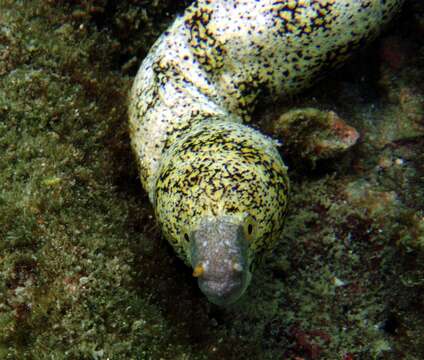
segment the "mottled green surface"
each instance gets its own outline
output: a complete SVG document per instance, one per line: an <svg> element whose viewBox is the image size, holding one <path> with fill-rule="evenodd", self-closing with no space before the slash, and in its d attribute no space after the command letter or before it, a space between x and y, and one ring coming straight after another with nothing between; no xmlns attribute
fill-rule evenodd
<svg viewBox="0 0 424 360"><path fill-rule="evenodd" d="M362 133L359 146L336 161L324 161L313 171L300 168L291 172L293 190L283 243L258 271L246 296L237 304L223 311L210 305L198 291L189 271L173 254L155 226L146 195L142 192L130 152L126 126L126 95L136 67L156 36L165 28L177 10L173 1L133 1L115 6L109 1L92 1L84 4L46 1L0 1L0 359L150 359L242 359L248 354L253 359L349 359L349 353L355 359L422 359L424 355L424 333L423 300L424 279L423 92L423 4L411 1L397 26L347 68L284 108L311 106L334 110Z"/></svg>

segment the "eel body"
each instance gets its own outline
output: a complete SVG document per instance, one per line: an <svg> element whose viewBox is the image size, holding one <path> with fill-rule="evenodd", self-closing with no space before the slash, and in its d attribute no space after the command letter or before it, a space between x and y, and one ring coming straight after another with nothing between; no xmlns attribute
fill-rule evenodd
<svg viewBox="0 0 424 360"><path fill-rule="evenodd" d="M130 136L142 183L154 207L156 216L164 235L181 258L193 268L201 289L212 303L227 304L238 299L249 284L252 266L274 245L282 233L289 186L286 168L277 150L275 141L246 125L258 101L295 94L344 62L355 50L376 37L381 29L402 6L402 0L197 0L184 12L156 42L143 62L135 79L130 96Z"/></svg>

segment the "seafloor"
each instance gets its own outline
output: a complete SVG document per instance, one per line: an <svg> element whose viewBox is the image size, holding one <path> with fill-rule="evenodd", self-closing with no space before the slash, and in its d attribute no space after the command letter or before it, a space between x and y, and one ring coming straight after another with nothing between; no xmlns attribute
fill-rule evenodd
<svg viewBox="0 0 424 360"><path fill-rule="evenodd" d="M424 6L422 0L411 1L378 41L358 54L352 62L312 89L262 114L265 120L288 109L309 107L334 111L361 133L356 146L330 160L300 159L295 152L282 147L293 179L290 209L283 239L255 274L251 287L241 301L225 310L211 305L200 292L189 270L180 262L160 235L147 198L140 185L128 143L126 94L139 64L156 37L190 1L152 0L30 1L0 0L0 359L324 359L328 360L379 359L424 359L424 351L424 31Z"/></svg>

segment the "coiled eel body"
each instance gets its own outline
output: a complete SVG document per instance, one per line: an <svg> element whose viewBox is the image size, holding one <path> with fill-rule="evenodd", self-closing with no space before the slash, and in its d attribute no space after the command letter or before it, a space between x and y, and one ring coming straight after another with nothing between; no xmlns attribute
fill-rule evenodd
<svg viewBox="0 0 424 360"><path fill-rule="evenodd" d="M193 268L201 289L211 302L228 305L238 299L249 284L252 267L266 250L271 250L282 233L289 185L286 168L276 148L276 142L242 123L249 120L258 99L265 96L269 98L284 97L298 92L347 59L353 51L375 37L381 28L401 7L403 0L197 0L184 12L157 41L141 65L130 94L130 135L142 183L148 194L163 233L180 257Z"/></svg>

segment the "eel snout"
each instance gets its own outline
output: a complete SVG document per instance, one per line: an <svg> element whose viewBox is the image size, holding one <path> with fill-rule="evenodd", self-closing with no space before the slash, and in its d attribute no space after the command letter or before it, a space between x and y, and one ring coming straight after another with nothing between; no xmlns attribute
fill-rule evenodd
<svg viewBox="0 0 424 360"><path fill-rule="evenodd" d="M193 275L198 278L198 283L201 290L208 298L211 302L220 305L227 305L234 302L241 297L248 285L251 277L247 258L247 242L245 238L243 225L237 223L226 217L202 219L197 229L192 233L192 263L194 270Z"/></svg>

